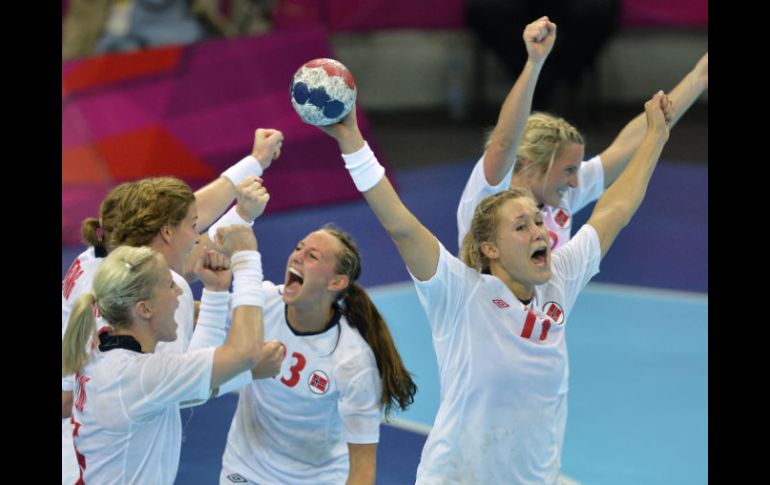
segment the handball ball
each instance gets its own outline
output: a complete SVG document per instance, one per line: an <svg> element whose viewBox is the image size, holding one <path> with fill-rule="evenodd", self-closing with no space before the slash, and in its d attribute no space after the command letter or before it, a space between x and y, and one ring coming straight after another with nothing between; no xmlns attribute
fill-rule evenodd
<svg viewBox="0 0 770 485"><path fill-rule="evenodd" d="M290 88L291 103L304 122L317 126L324 126L336 123L345 117L355 105L357 89L352 75L343 64L333 59L319 58L310 61L301 66L293 76Z"/></svg>

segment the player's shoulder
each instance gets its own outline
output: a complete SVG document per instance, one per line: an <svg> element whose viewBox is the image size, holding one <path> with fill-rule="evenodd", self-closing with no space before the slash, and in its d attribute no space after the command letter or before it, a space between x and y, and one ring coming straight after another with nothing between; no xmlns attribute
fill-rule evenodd
<svg viewBox="0 0 770 485"><path fill-rule="evenodd" d="M357 329L353 326L343 317L339 323L340 329L340 338L337 347L335 360L338 366L351 370L356 369L362 369L373 366L376 367L376 359L372 350L369 345Z"/></svg>

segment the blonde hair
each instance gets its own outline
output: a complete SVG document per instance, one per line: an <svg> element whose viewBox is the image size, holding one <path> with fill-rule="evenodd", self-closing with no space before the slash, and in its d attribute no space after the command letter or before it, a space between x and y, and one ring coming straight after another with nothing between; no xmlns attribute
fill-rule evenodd
<svg viewBox="0 0 770 485"><path fill-rule="evenodd" d="M96 310L113 328L128 328L132 322L132 309L136 302L151 299L161 276L158 270L163 260L159 253L147 247L133 247L121 246L112 251L99 266L94 277L92 291L83 295L75 302L62 343L62 375L64 376L80 371L88 361L87 347L89 339L96 338Z"/></svg>
<svg viewBox="0 0 770 485"><path fill-rule="evenodd" d="M524 131L517 150L514 172L519 173L527 172L527 175L540 175L547 177L557 156L565 143L573 143L581 145L585 145L584 137L575 127L564 119L544 112L533 112L528 118ZM485 149L489 148L493 131L489 131L485 145ZM527 160L531 162L525 167L521 160Z"/></svg>
<svg viewBox="0 0 770 485"><path fill-rule="evenodd" d="M121 220L114 226L112 239L115 245L141 246L150 244L153 239L159 232L163 226L178 226L186 216L190 206L195 200L195 195L187 184L180 180L172 177L154 177L135 182L136 188L131 197L122 205Z"/></svg>
<svg viewBox="0 0 770 485"><path fill-rule="evenodd" d="M499 210L502 205L509 200L523 197L528 198L536 205L535 199L531 191L524 187L515 187L484 198L475 208L470 228L463 238L460 254L461 260L470 267L479 271L489 271L489 261L480 248L483 241L493 241L500 221Z"/></svg>

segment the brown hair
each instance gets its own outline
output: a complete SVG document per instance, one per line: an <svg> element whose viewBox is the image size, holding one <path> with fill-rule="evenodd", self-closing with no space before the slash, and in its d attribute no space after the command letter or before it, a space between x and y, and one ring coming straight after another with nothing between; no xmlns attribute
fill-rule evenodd
<svg viewBox="0 0 770 485"><path fill-rule="evenodd" d="M413 403L417 387L399 355L388 327L380 313L363 288L354 282L360 277L361 267L359 251L351 236L333 225L327 224L321 229L337 238L342 244L342 250L338 257L335 272L347 275L350 281L349 285L339 297L344 298L345 307L342 311L350 325L356 328L372 350L375 357L382 384L380 405L384 410L386 420L395 405L404 410Z"/></svg>
<svg viewBox="0 0 770 485"><path fill-rule="evenodd" d="M81 227L81 236L84 243L108 253L113 247L111 243L112 234L115 226L122 218L123 208L126 199L130 198L132 192L134 188L134 183L127 182L116 186L109 192L100 205L99 218L90 217L83 220Z"/></svg>
<svg viewBox="0 0 770 485"><path fill-rule="evenodd" d="M163 260L159 253L147 247L131 247L121 246L112 251L99 266L94 276L92 291L81 296L74 304L62 342L62 375L64 376L80 371L88 361L87 342L96 336L96 320L94 314L94 304L100 314L113 328L125 328L132 324L132 308L136 302L151 299L159 280L158 266Z"/></svg>
<svg viewBox="0 0 770 485"><path fill-rule="evenodd" d="M135 182L136 188L132 197L123 204L121 214L121 220L114 226L112 240L114 245L127 245L136 247L149 244L164 225L177 226L186 216L190 206L195 200L195 195L187 184L180 180L172 177L154 177Z"/></svg>
<svg viewBox="0 0 770 485"><path fill-rule="evenodd" d="M531 199L536 204L534 197L529 189L524 187L516 187L487 197L480 202L474 211L470 228L464 237L460 253L460 257L465 264L479 271L489 271L489 260L481 250L481 242L494 240L496 231L499 224L499 210L502 205L509 200L524 197Z"/></svg>

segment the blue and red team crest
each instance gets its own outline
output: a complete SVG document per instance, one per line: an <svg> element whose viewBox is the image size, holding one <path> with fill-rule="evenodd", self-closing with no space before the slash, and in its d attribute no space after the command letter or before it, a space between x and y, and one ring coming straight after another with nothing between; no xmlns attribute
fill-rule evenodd
<svg viewBox="0 0 770 485"><path fill-rule="evenodd" d="M324 372L320 370L315 370L311 375L308 382L309 389L315 394L323 394L328 391L329 384L329 380L328 375Z"/></svg>

